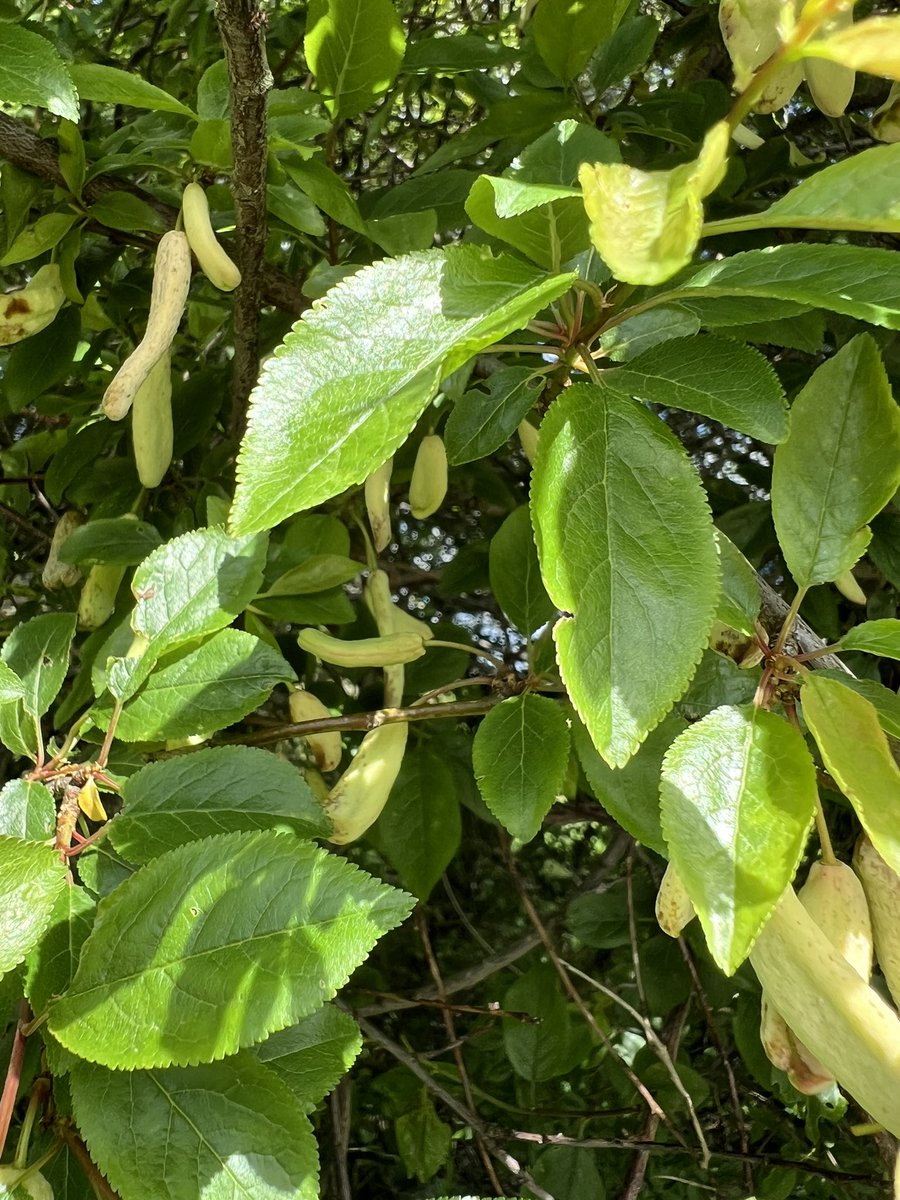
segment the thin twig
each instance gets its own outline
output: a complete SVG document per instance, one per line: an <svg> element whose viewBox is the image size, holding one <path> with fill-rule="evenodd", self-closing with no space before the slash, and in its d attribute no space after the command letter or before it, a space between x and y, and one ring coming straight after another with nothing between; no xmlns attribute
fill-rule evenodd
<svg viewBox="0 0 900 1200"><path fill-rule="evenodd" d="M438 997L442 1004L442 1016L444 1025L450 1044L466 1103L473 1113L478 1113L464 1059L462 1046L457 1036L452 1009L445 1004L447 997L439 965L435 956L429 933L424 911L420 904L415 911L415 918L417 929ZM486 1146L479 1133L474 1131L476 1146L496 1196L506 1195L495 1172Z"/></svg>
<svg viewBox="0 0 900 1200"><path fill-rule="evenodd" d="M343 731L368 731L385 724L447 718L462 718L483 715L501 701L504 697L497 696L480 700L447 702L433 705L383 709L335 717L321 718L304 722L278 725L255 733L215 739L212 744L218 745L233 744L260 745L275 742L294 737L304 737L312 734L336 730Z"/></svg>
<svg viewBox="0 0 900 1200"><path fill-rule="evenodd" d="M503 970L536 948L541 943L535 934L528 934L511 945L489 957L482 959L454 976L444 980L444 995L448 996L474 987L496 973ZM376 1005L363 1006L353 1011L356 1016L373 1016L415 1007L424 999L431 1000L438 999L434 985L417 989L415 997L388 999Z"/></svg>
<svg viewBox="0 0 900 1200"><path fill-rule="evenodd" d="M482 1119L435 1080L415 1055L410 1053L364 1017L337 1000L336 1004L353 1016L368 1039L386 1051L413 1074L449 1109L482 1138L490 1154L507 1169L517 1182L529 1189L538 1200L554 1200L553 1196L537 1183L515 1158L497 1144L492 1131Z"/></svg>
<svg viewBox="0 0 900 1200"><path fill-rule="evenodd" d="M637 1200L643 1188L651 1149L644 1147L637 1151L633 1160L624 1186L618 1200ZM677 1048L683 1029L689 1005L687 1000L678 1010L666 1037L667 1049L671 1048L671 1055L677 1054ZM648 1142L654 1142L659 1124L659 1118L649 1111L646 1115L641 1137ZM703 1166L705 1170L709 1160L709 1152L704 1143Z"/></svg>
<svg viewBox="0 0 900 1200"><path fill-rule="evenodd" d="M335 1150L335 1164L341 1200L352 1200L352 1190L348 1167L348 1155L350 1130L349 1095L350 1078L345 1076L329 1096L329 1104L332 1122L333 1141Z"/></svg>
<svg viewBox="0 0 900 1200"><path fill-rule="evenodd" d="M92 1160L85 1144L73 1126L62 1124L58 1130L90 1182L99 1200L120 1200L119 1194L112 1189L105 1177L99 1170Z"/></svg>
<svg viewBox="0 0 900 1200"><path fill-rule="evenodd" d="M744 1116L736 1080L727 1049L722 1039L692 954L685 939L679 938L678 943L692 980L693 989L702 1010L710 1036L717 1049L727 1079L730 1098L738 1133L740 1151L746 1155L749 1151L749 1134ZM744 1181L748 1196L755 1191L751 1164L747 1161L744 1165Z"/></svg>
<svg viewBox="0 0 900 1200"><path fill-rule="evenodd" d="M232 181L235 202L238 261L242 280L235 294L234 319L234 355L232 392L231 433L240 437L244 426L247 402L258 375L260 351L259 337L261 274L267 240L266 193L267 131L266 126L266 96L273 83L266 57L264 32L266 17L259 0L218 0L216 13L226 57L231 98L231 132L234 167Z"/></svg>
<svg viewBox="0 0 900 1200"><path fill-rule="evenodd" d="M642 1096L650 1111L664 1121L675 1138L682 1140L662 1108L627 1062L623 1060L607 1035L601 1028L572 982L569 971L560 959L552 940L529 896L510 852L508 838L501 834L501 848L509 871L520 898L521 903L566 991L594 1035L603 1045L609 1055L623 1071L637 1092Z"/></svg>

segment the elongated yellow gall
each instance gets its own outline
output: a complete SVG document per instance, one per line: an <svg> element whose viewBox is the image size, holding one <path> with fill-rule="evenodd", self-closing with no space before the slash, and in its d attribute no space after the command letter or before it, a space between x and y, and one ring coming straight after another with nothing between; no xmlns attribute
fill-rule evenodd
<svg viewBox="0 0 900 1200"><path fill-rule="evenodd" d="M241 283L241 272L219 242L211 223L209 205L205 190L198 184L192 182L186 186L182 199L182 211L185 232L191 248L204 274L215 287L224 291L232 291Z"/></svg>
<svg viewBox="0 0 900 1200"><path fill-rule="evenodd" d="M374 822L383 810L401 767L407 739L408 727L404 721L382 725L366 734L354 759L330 793L324 807L332 823L333 832L329 840L336 844L346 844L359 838Z"/></svg>
<svg viewBox="0 0 900 1200"><path fill-rule="evenodd" d="M853 867L862 884L868 903L873 932L875 955L895 1003L900 1007L900 879L876 849L868 837L864 835L858 840L853 859Z"/></svg>
<svg viewBox="0 0 900 1200"><path fill-rule="evenodd" d="M390 458L379 468L366 478L364 490L366 507L375 551L380 553L390 544L392 537L390 505L390 483L394 460Z"/></svg>
<svg viewBox="0 0 900 1200"><path fill-rule="evenodd" d="M54 530L48 555L42 574L42 584L49 590L75 586L81 578L81 570L77 565L64 562L59 558L60 549L74 531L84 523L84 519L77 511L71 510L62 514Z"/></svg>
<svg viewBox="0 0 900 1200"><path fill-rule="evenodd" d="M142 340L125 361L106 390L102 402L105 415L112 420L122 420L131 408L136 394L162 355L170 348L185 309L191 276L190 246L184 232L172 230L163 235L157 249L147 326Z"/></svg>
<svg viewBox="0 0 900 1200"><path fill-rule="evenodd" d="M334 770L339 764L342 756L342 741L339 731L327 731L325 732L305 735L305 740L319 770L324 771ZM289 707L292 721L296 723L328 718L333 715L316 696L300 687L291 691L289 698Z"/></svg>
<svg viewBox="0 0 900 1200"><path fill-rule="evenodd" d="M442 438L437 435L427 435L422 441L417 452L410 484L409 502L412 515L418 519L424 519L431 515L441 506L447 493L448 481L448 465L446 452Z"/></svg>
<svg viewBox="0 0 900 1200"><path fill-rule="evenodd" d="M345 667L382 667L410 662L422 656L425 652L424 639L418 634L394 633L374 638L350 640L337 638L313 628L302 630L297 639L301 648L328 662Z"/></svg>
<svg viewBox="0 0 900 1200"><path fill-rule="evenodd" d="M132 410L132 442L138 476L143 487L150 489L157 487L164 477L172 460L174 435L171 398L172 394L170 353L166 349L136 392Z"/></svg>

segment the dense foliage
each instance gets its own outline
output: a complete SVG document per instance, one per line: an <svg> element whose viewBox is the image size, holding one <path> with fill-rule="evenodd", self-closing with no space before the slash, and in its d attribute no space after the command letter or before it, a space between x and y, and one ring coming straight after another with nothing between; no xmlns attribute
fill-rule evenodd
<svg viewBox="0 0 900 1200"><path fill-rule="evenodd" d="M900 97L900 20L868 2L760 0L543 0L512 8L502 0L118 1L73 7L0 1L0 998L0 1187L19 1200L269 1200L398 1196L861 1198L886 1194L900 1126L900 862L900 414L891 388L900 376Z"/></svg>

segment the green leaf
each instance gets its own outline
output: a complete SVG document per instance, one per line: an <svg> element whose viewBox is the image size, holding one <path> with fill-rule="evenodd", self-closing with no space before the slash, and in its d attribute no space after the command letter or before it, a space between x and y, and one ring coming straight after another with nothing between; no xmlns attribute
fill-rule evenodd
<svg viewBox="0 0 900 1200"><path fill-rule="evenodd" d="M626 164L584 164L579 173L593 244L618 280L634 284L660 284L688 264L701 234L703 215L702 200L716 189L724 176L730 136L727 123L720 122L709 128L697 159L665 171L645 171Z"/></svg>
<svg viewBox="0 0 900 1200"><path fill-rule="evenodd" d="M242 612L261 586L268 538L256 536L231 539L219 525L193 531L162 545L143 560L131 583L136 602L131 617L131 628L150 643L142 657L119 659L108 671L108 686L115 697L125 700L144 681L160 656L228 625Z"/></svg>
<svg viewBox="0 0 900 1200"><path fill-rule="evenodd" d="M144 863L180 845L220 833L266 829L294 830L299 836L327 836L331 827L300 772L292 764L264 750L236 746L202 750L149 765L126 779L121 793L125 811L110 825L110 841L123 856L136 863Z"/></svg>
<svg viewBox="0 0 900 1200"><path fill-rule="evenodd" d="M215 1200L315 1200L319 1196L316 1142L309 1122L283 1082L248 1053L226 1061L183 1069L113 1072L83 1061L73 1065L70 1078L75 1118L95 1160L118 1194L150 1200L170 1200L202 1196Z"/></svg>
<svg viewBox="0 0 900 1200"><path fill-rule="evenodd" d="M74 635L76 619L73 613L51 613L37 616L16 625L5 641L0 652L0 660L17 675L24 689L21 702L26 712L36 718L46 713L59 691L68 671L70 646Z"/></svg>
<svg viewBox="0 0 900 1200"><path fill-rule="evenodd" d="M336 287L298 322L274 357L267 362L251 402L249 422L238 462L238 483L231 520L235 532L246 533L271 527L291 514L314 506L363 480L401 445L444 378L490 344L521 325L570 286L573 275L544 276L509 258L495 258L483 248L467 246L418 253L363 269ZM345 330L355 330L354 354L348 365ZM409 312L416 311L416 322L408 321Z"/></svg>
<svg viewBox="0 0 900 1200"><path fill-rule="evenodd" d="M713 335L702 335L664 341L630 360L627 366L604 372L602 382L617 391L658 405L699 413L763 442L782 443L788 435L788 415L783 389L772 367L760 352L742 343Z"/></svg>
<svg viewBox="0 0 900 1200"><path fill-rule="evenodd" d="M829 166L795 185L783 197L761 212L709 222L704 227L704 236L762 228L796 228L893 233L900 232L900 206L897 199L900 188L900 144L873 146Z"/></svg>
<svg viewBox="0 0 900 1200"><path fill-rule="evenodd" d="M548 269L558 269L560 263L570 260L590 246L588 224L580 191L566 186L541 184L484 175L475 182L466 202L466 211L473 223L490 235L516 248L540 265Z"/></svg>
<svg viewBox="0 0 900 1200"><path fill-rule="evenodd" d="M559 610L573 614L557 623L555 635L562 674L575 707L603 758L613 766L623 766L684 690L702 654L714 616L719 590L719 575L714 532L700 480L680 445L660 420L638 404L590 384L569 387L544 417L532 485L532 510L543 577L549 594Z"/></svg>
<svg viewBox="0 0 900 1200"><path fill-rule="evenodd" d="M900 661L900 620L887 618L865 622L853 628L841 638L840 646L842 650L858 650Z"/></svg>
<svg viewBox="0 0 900 1200"><path fill-rule="evenodd" d="M885 733L880 725L877 711L867 698L833 678L822 678L819 672L810 672L804 681L801 693L803 715L816 741L828 772L852 804L863 827L878 851L894 872L900 874L900 770L893 756Z"/></svg>
<svg viewBox="0 0 900 1200"><path fill-rule="evenodd" d="M94 930L84 948L70 992L51 1007L50 1030L72 1052L115 1069L195 1064L219 1059L305 1017L333 997L383 934L403 921L411 909L410 896L376 881L343 860L287 833L227 834L190 844L152 861L100 902ZM134 925L134 912L141 912L141 926Z"/></svg>
<svg viewBox="0 0 900 1200"><path fill-rule="evenodd" d="M150 553L161 545L162 539L155 526L147 522L121 517L96 519L74 530L60 549L60 557L63 561L88 567L103 563L126 565L139 564Z"/></svg>
<svg viewBox="0 0 900 1200"><path fill-rule="evenodd" d="M462 73L481 70L515 61L515 52L498 42L469 34L461 34L453 36L425 36L411 41L407 46L402 66L403 74Z"/></svg>
<svg viewBox="0 0 900 1200"><path fill-rule="evenodd" d="M71 370L81 333L81 314L77 307L69 306L62 309L53 322L43 330L13 346L7 360L4 382L7 400L12 410L20 410L31 403L65 377Z"/></svg>
<svg viewBox="0 0 900 1200"><path fill-rule="evenodd" d="M489 567L491 588L503 611L522 633L530 635L554 616L556 610L547 594L542 580L528 506L523 504L509 515L491 540L489 556Z"/></svg>
<svg viewBox="0 0 900 1200"><path fill-rule="evenodd" d="M722 572L722 587L717 612L717 620L748 637L753 637L761 604L760 589L756 574L750 563L725 534L717 529L716 534Z"/></svg>
<svg viewBox="0 0 900 1200"><path fill-rule="evenodd" d="M419 1106L397 1118L394 1126L398 1149L408 1176L415 1176L423 1183L432 1178L449 1159L452 1141L452 1128L440 1119L428 1094L423 1092Z"/></svg>
<svg viewBox="0 0 900 1200"><path fill-rule="evenodd" d="M788 567L799 588L833 580L852 567L864 552L872 535L867 523L885 506L900 485L900 416L876 344L869 334L860 334L817 369L795 400L791 412L791 434L775 452L772 485L772 509L776 530Z"/></svg>
<svg viewBox="0 0 900 1200"><path fill-rule="evenodd" d="M856 246L801 244L780 246L738 254L707 265L680 287L666 296L666 300L687 299L702 295L711 300L732 296L774 298L822 308L893 329L900 328L900 284L895 251ZM755 320L751 307L746 319Z"/></svg>
<svg viewBox="0 0 900 1200"><path fill-rule="evenodd" d="M595 1165L593 1154L588 1150L576 1147L561 1146L551 1147L540 1154L532 1170L534 1179L557 1200L585 1200L589 1197L593 1200L606 1200L607 1193L606 1186Z"/></svg>
<svg viewBox="0 0 900 1200"><path fill-rule="evenodd" d="M58 895L46 929L40 942L26 958L25 993L35 1013L42 1013L52 996L63 994L70 985L76 969L81 948L92 928L97 904L82 887L72 885L64 888Z"/></svg>
<svg viewBox="0 0 900 1200"><path fill-rule="evenodd" d="M34 224L27 227L17 236L0 261L0 265L7 266L33 259L58 245L58 244L80 218L78 214L70 212L50 212L39 218ZM0 31L7 27L0 24Z"/></svg>
<svg viewBox="0 0 900 1200"><path fill-rule="evenodd" d="M444 429L444 438L449 462L454 465L470 462L490 455L507 441L533 406L543 390L544 380L525 367L509 367L498 370L485 381L487 391L477 388L469 388L455 404Z"/></svg>
<svg viewBox="0 0 900 1200"><path fill-rule="evenodd" d="M160 112L178 113L193 118L192 110L165 91L133 72L94 63L76 63L71 66L72 77L83 100L123 105ZM77 116L71 119L77 121Z"/></svg>
<svg viewBox="0 0 900 1200"><path fill-rule="evenodd" d="M362 1048L362 1036L356 1023L348 1014L330 1004L326 1004L295 1025L272 1034L256 1048L256 1056L282 1079L304 1111L309 1112L331 1091L352 1066Z"/></svg>
<svg viewBox="0 0 900 1200"><path fill-rule="evenodd" d="M586 729L577 716L572 716L572 735L577 755L592 793L613 820L638 841L664 857L669 855L660 825L658 790L659 780L664 755L674 741L687 727L687 723L679 714L671 713L650 733L636 754L623 768L613 769L599 755Z"/></svg>
<svg viewBox="0 0 900 1200"><path fill-rule="evenodd" d="M20 105L33 105L46 108L52 113L75 123L79 122L78 96L65 63L49 40L29 30L3 21L0 25L0 99Z"/></svg>
<svg viewBox="0 0 900 1200"><path fill-rule="evenodd" d="M363 569L362 564L343 555L322 554L310 556L278 577L258 598L282 596L309 595L339 587L357 577Z"/></svg>
<svg viewBox="0 0 900 1200"><path fill-rule="evenodd" d="M327 98L327 107L336 121L359 115L389 89L397 74L405 52L405 35L399 16L390 0L312 0L308 8L304 52L309 68L315 77L318 91Z"/></svg>
<svg viewBox="0 0 900 1200"><path fill-rule="evenodd" d="M357 203L344 179L317 157L303 161L288 161L283 164L287 174L318 208L344 227L365 235L368 228L360 213Z"/></svg>
<svg viewBox="0 0 900 1200"><path fill-rule="evenodd" d="M0 707L12 704L24 697L26 693L26 686L16 673L4 661L0 660Z"/></svg>
<svg viewBox="0 0 900 1200"><path fill-rule="evenodd" d="M478 786L488 808L512 835L522 841L529 841L537 834L544 818L561 791L569 759L570 737L564 712L558 703L536 694L527 693L505 700L490 711L478 727L473 746L473 765Z"/></svg>
<svg viewBox="0 0 900 1200"><path fill-rule="evenodd" d="M876 710L881 725L887 734L900 740L900 694L873 680L859 679L842 671L824 669L820 669L816 675L835 680L866 698Z"/></svg>
<svg viewBox="0 0 900 1200"><path fill-rule="evenodd" d="M159 212L146 201L132 193L120 190L109 192L101 196L88 210L91 218L110 228L129 232L144 231L165 232L166 222Z"/></svg>
<svg viewBox="0 0 900 1200"><path fill-rule="evenodd" d="M558 977L550 964L536 964L510 986L502 997L503 1010L528 1014L539 1019L533 1023L503 1019L503 1041L506 1055L516 1074L532 1083L544 1081L567 1073L572 1067L572 1033L565 1001L560 991Z"/></svg>
<svg viewBox="0 0 900 1200"><path fill-rule="evenodd" d="M56 820L56 808L53 795L43 784L23 779L12 779L0 791L0 834L22 839L44 842L54 836Z"/></svg>
<svg viewBox="0 0 900 1200"><path fill-rule="evenodd" d="M815 767L801 733L780 716L751 706L722 706L689 728L673 744L665 758L660 784L661 820L672 863L686 886L703 926L709 948L719 967L730 976L745 959L759 932L793 876L801 857L814 813L817 795Z"/></svg>
<svg viewBox="0 0 900 1200"><path fill-rule="evenodd" d="M66 868L55 849L35 842L0 835L0 976L19 964L38 942L50 920L57 897L66 885Z"/></svg>
<svg viewBox="0 0 900 1200"><path fill-rule="evenodd" d="M140 692L126 703L116 730L118 739L125 741L162 741L194 736L205 737L235 722L264 703L276 684L294 679L294 672L278 652L250 635L238 630L228 629L218 633L199 647L154 673ZM112 709L112 701L105 697L90 712L101 728L106 728Z"/></svg>
<svg viewBox="0 0 900 1200"><path fill-rule="evenodd" d="M699 331L701 324L699 316L682 305L673 304L649 310L624 319L601 335L599 346L606 356L616 362L629 362L656 346L673 340L690 338Z"/></svg>
<svg viewBox="0 0 900 1200"><path fill-rule="evenodd" d="M557 78L566 81L574 79L585 67L595 48L613 34L629 7L629 0L540 0L531 22L537 48L544 61Z"/></svg>
<svg viewBox="0 0 900 1200"><path fill-rule="evenodd" d="M454 774L444 759L426 747L420 746L406 752L397 780L391 790L389 802L366 836L396 871L402 886L421 900L426 900L437 882L459 849L461 833L460 811Z"/></svg>

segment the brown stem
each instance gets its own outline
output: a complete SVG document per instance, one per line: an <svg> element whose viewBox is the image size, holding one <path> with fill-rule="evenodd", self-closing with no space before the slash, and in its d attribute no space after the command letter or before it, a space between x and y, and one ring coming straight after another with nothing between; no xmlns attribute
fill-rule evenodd
<svg viewBox="0 0 900 1200"><path fill-rule="evenodd" d="M462 1047L457 1038L452 1008L442 1003L442 1016L466 1102L471 1111L477 1114L477 1109L464 1059ZM420 904L415 911L415 917L417 928L432 978L440 1001L446 1001L446 993L442 976L433 948L424 911ZM488 1150L479 1132L475 1131L474 1135L477 1148L486 1172L496 1195L503 1196L505 1193L494 1170Z"/></svg>
<svg viewBox="0 0 900 1200"><path fill-rule="evenodd" d="M491 1155L498 1161L539 1200L555 1200L552 1196L533 1179L514 1157L498 1146L492 1131L480 1117L433 1078L417 1057L410 1053L364 1017L338 1000L336 1004L352 1015L368 1039L386 1051L409 1070L451 1111L455 1114L481 1138Z"/></svg>
<svg viewBox="0 0 900 1200"><path fill-rule="evenodd" d="M61 1125L59 1131L85 1175L91 1184L99 1200L120 1200L119 1194L113 1190L111 1186L92 1160L84 1142L73 1126Z"/></svg>
<svg viewBox="0 0 900 1200"><path fill-rule="evenodd" d="M482 715L504 699L498 696L479 700L446 702L425 707L419 706L385 709L336 717L321 718L304 722L280 725L255 733L215 739L215 745L230 744L262 745L294 737L302 737L317 733L337 730L342 731L362 730L368 731L384 724L447 718L463 718Z"/></svg>
<svg viewBox="0 0 900 1200"><path fill-rule="evenodd" d="M31 1017L31 1011L26 1001L22 1000L19 1006L19 1017L13 1039L8 1068L0 1101L0 1157L2 1157L20 1083L26 1045L26 1038L24 1029Z"/></svg>
<svg viewBox="0 0 900 1200"><path fill-rule="evenodd" d="M216 13L227 62L231 97L231 129L234 166L232 182L236 209L237 259L242 279L235 295L234 320L235 347L232 394L231 433L238 437L243 433L248 397L257 379L259 364L259 330L262 271L267 237L266 204L266 161L267 155L266 96L273 83L266 56L264 31L266 19L260 0L219 0Z"/></svg>

